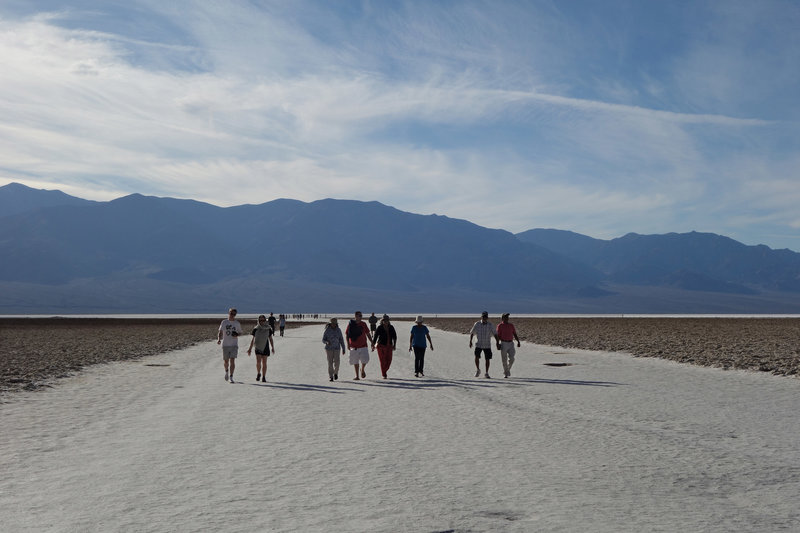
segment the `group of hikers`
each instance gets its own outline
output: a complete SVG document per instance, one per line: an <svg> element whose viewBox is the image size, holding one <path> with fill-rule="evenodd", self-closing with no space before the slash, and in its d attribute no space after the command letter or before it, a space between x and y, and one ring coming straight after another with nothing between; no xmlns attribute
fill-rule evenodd
<svg viewBox="0 0 800 533"><path fill-rule="evenodd" d="M363 314L357 310L343 332L339 326L337 317L331 318L324 330L322 340L328 361L328 373L330 381L338 381L340 354L344 356L349 348L349 364L355 368L355 380L366 379L365 368L370 359L370 346L373 352L377 349L382 378L387 379L394 352L397 348L397 332L386 314L379 320L374 313L368 319L369 325L363 319ZM484 378L490 378L489 372L493 344L500 351L505 377L510 377L517 347L521 346L515 327L509 321L510 313L504 313L496 329L488 319L488 312L484 311L479 319L470 330L469 347L474 349L476 377L481 375L480 363L482 355L485 362ZM255 347L257 372L256 381L266 382L267 358L275 352L273 337L275 320L271 312L269 318L260 314L256 325L250 333L252 337L247 352L249 357ZM238 337L245 334L237 317L237 309L231 308L226 319L221 322L218 332L218 342L222 347L226 381L234 382L234 372L238 349ZM429 331L421 315L416 318L409 335L409 352L413 351L415 360L414 369L415 377L424 377L424 359L428 344L434 350ZM285 315L280 315L280 334L282 337L285 326Z"/></svg>

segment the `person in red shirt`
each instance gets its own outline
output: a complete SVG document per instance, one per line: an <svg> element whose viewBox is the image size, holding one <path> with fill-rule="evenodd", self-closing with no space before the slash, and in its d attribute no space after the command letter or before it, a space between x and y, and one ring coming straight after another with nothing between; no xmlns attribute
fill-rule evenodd
<svg viewBox="0 0 800 533"><path fill-rule="evenodd" d="M516 341L516 348L521 346L516 330L513 324L509 322L510 314L505 312L501 317L501 322L497 327L497 347L501 354L501 359L504 369L504 378L510 377L510 371L515 359L515 350L514 341Z"/></svg>
<svg viewBox="0 0 800 533"><path fill-rule="evenodd" d="M369 360L369 350L367 346L368 341L374 351L375 346L369 330L369 326L362 320L362 312L356 311L354 317L349 323L346 330L346 337L350 353L349 359L351 364L355 369L355 380L366 378L365 367ZM359 373L359 364L361 367Z"/></svg>

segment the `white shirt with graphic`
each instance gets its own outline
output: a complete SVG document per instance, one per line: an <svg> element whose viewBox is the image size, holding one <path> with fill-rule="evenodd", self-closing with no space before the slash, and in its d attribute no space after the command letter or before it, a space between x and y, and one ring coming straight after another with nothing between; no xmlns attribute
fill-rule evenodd
<svg viewBox="0 0 800 533"><path fill-rule="evenodd" d="M222 340L222 346L238 346L238 336L242 335L243 331L240 323L236 320L225 319L221 323L219 331L223 333Z"/></svg>

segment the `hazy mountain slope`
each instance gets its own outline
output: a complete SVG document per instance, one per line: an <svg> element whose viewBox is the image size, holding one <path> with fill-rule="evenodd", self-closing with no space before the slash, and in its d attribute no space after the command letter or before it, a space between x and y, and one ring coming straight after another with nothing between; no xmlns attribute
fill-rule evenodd
<svg viewBox="0 0 800 533"><path fill-rule="evenodd" d="M800 312L800 253L746 245L714 234L627 235L609 242L559 230L534 230L517 235L438 215L425 216L404 212L379 203L327 199L309 203L284 199L261 204L223 208L196 201L131 195L109 202L71 202L48 206L46 202L70 200L44 191L8 186L0 188L0 204L12 202L21 192L28 198L26 211L0 217L0 313L213 312L232 304L262 310L267 303L279 304L283 310L349 310L369 304L383 310L457 312L493 307L519 312L641 313Z"/></svg>
<svg viewBox="0 0 800 533"><path fill-rule="evenodd" d="M17 183L11 183L0 187L0 217L14 215L43 208L62 205L81 206L93 204L94 202L74 197L57 190L43 190L33 189Z"/></svg>
<svg viewBox="0 0 800 533"><path fill-rule="evenodd" d="M544 247L604 272L609 281L626 284L642 284L717 292L750 293L758 289L800 292L800 254L787 250L773 250L764 245L748 246L727 237L714 234L693 232L681 234L643 235L631 233L619 238L606 241L557 230L531 230L516 235L518 239Z"/></svg>
<svg viewBox="0 0 800 533"><path fill-rule="evenodd" d="M573 291L596 282L600 274L537 246L519 243L510 232L487 229L462 220L406 213L376 202L326 200L310 203L280 200L256 206L251 205L223 208L193 201L132 195L116 200L84 207L61 206L6 218L0 228L0 252L12 259L0 266L0 279L10 281L57 283L123 272L139 272L154 279L187 283L209 283L229 277L246 277L258 274L330 284L390 290L445 288L499 292L559 293Z"/></svg>

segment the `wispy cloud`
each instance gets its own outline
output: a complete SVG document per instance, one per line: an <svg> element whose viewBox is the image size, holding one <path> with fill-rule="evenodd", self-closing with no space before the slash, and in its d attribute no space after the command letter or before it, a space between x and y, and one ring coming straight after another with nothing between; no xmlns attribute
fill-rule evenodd
<svg viewBox="0 0 800 533"><path fill-rule="evenodd" d="M742 240L797 248L796 184L800 151L796 112L798 39L790 28L800 9L781 2L729 9L712 4L658 6L660 18L682 32L680 42L643 11L611 2L605 11L572 13L568 4L477 2L337 3L320 2L134 3L117 6L90 2L91 10L55 8L42 13L21 7L0 12L0 183L16 180L96 199L133 192L195 198L226 206L289 197L308 201L326 197L378 200L415 212L444 214L515 231L546 225L609 238L629 231L658 232L698 229L723 233ZM747 71L758 73L751 86L745 83ZM756 29L748 29L744 21L756 15ZM736 45L743 37L757 47Z"/></svg>

